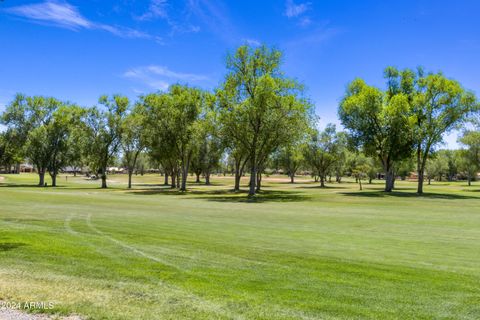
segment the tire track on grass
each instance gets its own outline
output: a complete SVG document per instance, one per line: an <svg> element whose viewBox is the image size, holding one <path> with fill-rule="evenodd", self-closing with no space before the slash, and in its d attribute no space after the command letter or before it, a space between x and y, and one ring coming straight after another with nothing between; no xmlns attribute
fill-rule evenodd
<svg viewBox="0 0 480 320"><path fill-rule="evenodd" d="M168 288L172 291L176 292L185 297L198 303L200 308L210 312L212 312L226 316L235 319L242 320L245 318L241 315L233 314L226 310L223 306L204 299L194 294L188 292L178 287L167 284L162 281L159 282L163 285ZM91 220L91 214L86 215L86 221L89 228L93 231L107 239L123 248L131 251L143 257L152 261L167 265L179 271L187 272L189 271L184 270L176 265L154 256L148 254L111 236L100 230L94 226Z"/></svg>
<svg viewBox="0 0 480 320"><path fill-rule="evenodd" d="M190 293L179 287L166 283L159 279L159 284L169 290L172 295L179 295L184 299L192 301L198 308L208 312L212 312L216 314L224 316L231 319L241 320L245 319L244 316L233 313L220 304L214 303L192 293ZM93 225L91 221L91 214L88 214L85 219L89 228L96 233L106 239L123 248L131 251L143 257L156 262L163 263L164 260L150 255L121 241L110 236ZM64 222L65 230L70 234L84 239L79 232L75 231L71 226L71 220L74 218L75 214L71 214L65 218ZM104 252L101 252L110 259L112 257ZM93 247L97 247L89 243L87 244ZM180 268L173 266L177 270Z"/></svg>
<svg viewBox="0 0 480 320"><path fill-rule="evenodd" d="M106 239L114 243L123 248L131 251L139 255L152 261L160 263L166 265L175 269L184 271L180 267L165 260L148 254L111 236L100 230L93 225L91 221L91 214L87 214L86 221L87 225L91 230L100 235Z"/></svg>

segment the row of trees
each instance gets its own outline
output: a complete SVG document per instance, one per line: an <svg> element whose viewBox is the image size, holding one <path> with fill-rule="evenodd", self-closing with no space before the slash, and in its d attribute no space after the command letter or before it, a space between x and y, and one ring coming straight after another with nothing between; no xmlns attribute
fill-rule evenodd
<svg viewBox="0 0 480 320"><path fill-rule="evenodd" d="M208 184L211 171L226 152L235 159L236 184L234 189L239 190L239 180L247 166L250 172L249 194L254 195L261 187L261 173L268 159L279 147L293 142L301 137L312 119L312 107L303 96L303 89L296 81L286 78L280 70L281 52L263 46L254 49L244 45L228 58L227 67L229 72L224 83L213 93L183 85L172 85L168 91L149 94L141 97L133 106L127 98L119 95L110 97L102 96L99 100L100 107L84 108L52 98L17 96L2 116L2 123L8 127L2 136L11 152L2 152L3 163L14 162L26 158L34 164L39 174L39 185L44 185L45 173L49 173L52 179L52 186L56 186L56 177L60 169L67 165L79 166L87 165L91 171L100 175L103 189L107 187L107 168L117 154L122 154L129 176L129 187L131 187L131 178L138 156L144 151L162 166L167 181L171 178L171 185L185 192L188 172L204 173Z"/></svg>
<svg viewBox="0 0 480 320"><path fill-rule="evenodd" d="M268 167L281 167L293 180L299 169L309 171L322 186L333 176L338 183L345 174L353 176L360 182L364 179L372 180L382 171L386 181L385 190L390 192L394 187L395 176L408 176L415 161L419 178L418 192L422 194L424 173L430 177L435 159L432 153L442 140L442 136L467 119L477 109L477 102L473 94L464 90L457 81L448 79L441 74L426 73L420 69L416 71L387 68L385 72L388 88L384 91L368 85L361 79L354 80L348 87L339 107L339 116L347 132L337 132L334 125L327 125L324 130L318 131L312 105L305 97L303 86L281 73L281 52L263 46L254 48L244 45L227 58L227 74L223 83L213 92L178 84L171 86L167 92L158 92L142 96L133 104L124 95L102 96L97 107L84 108L52 98L17 95L2 116L1 121L7 128L0 136L0 161L7 167L27 159L34 164L39 175L39 185L44 185L46 172L50 175L54 187L59 171L68 166L75 168L88 167L92 173L101 176L102 188L107 188L107 168L117 157L121 157L129 175L129 189L138 160L146 156L164 172L165 183L185 192L189 173L205 176L206 183L210 184L210 176L222 160L230 163L235 177L234 190L240 190L240 178L249 172L249 195L254 196L261 188L262 175ZM462 159L468 159L470 173L478 169L479 132L466 132L462 140L467 149L461 151Z"/></svg>
<svg viewBox="0 0 480 320"><path fill-rule="evenodd" d="M340 103L339 116L351 139L352 143L363 150L365 154L376 158L381 162L386 178L385 191L390 191L394 188L395 167L401 162L415 155L418 184L417 193L423 193L423 185L427 162L435 148L442 142L443 136L466 121L471 114L478 111L478 103L473 93L464 90L458 82L447 78L442 73L427 73L421 68L415 71L409 69L401 70L390 67L385 70L384 74L387 81L387 88L383 91L375 87L367 85L363 80L357 79L350 83L345 96Z"/></svg>

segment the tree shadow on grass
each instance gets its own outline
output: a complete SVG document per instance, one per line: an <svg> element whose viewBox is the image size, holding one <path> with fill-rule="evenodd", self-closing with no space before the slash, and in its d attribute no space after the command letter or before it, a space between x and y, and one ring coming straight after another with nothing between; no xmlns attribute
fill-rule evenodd
<svg viewBox="0 0 480 320"><path fill-rule="evenodd" d="M340 192L341 195L358 197L373 198L386 198L390 197L407 198L411 198L442 199L449 199L453 200L466 199L480 199L479 197L463 195L452 193L425 193L421 195L414 192L401 192L395 191L391 192L379 191L359 191L355 192Z"/></svg>
<svg viewBox="0 0 480 320"><path fill-rule="evenodd" d="M172 188L169 186L163 186L161 187L155 187L140 189L133 189L125 190L127 193L135 195L179 195L183 196L196 195L220 195L230 193L234 193L233 190L223 189L207 190L189 189L185 192L180 191L176 188Z"/></svg>
<svg viewBox="0 0 480 320"><path fill-rule="evenodd" d="M303 189L313 189L326 190L343 189L347 189L351 187L351 184L347 185L347 183L339 184L327 184L323 187L320 186L319 183L315 183L315 185L307 185L309 186L301 185L296 187L296 188Z"/></svg>
<svg viewBox="0 0 480 320"><path fill-rule="evenodd" d="M0 183L0 188L36 188L45 188L40 186L39 186L36 184L12 183Z"/></svg>
<svg viewBox="0 0 480 320"><path fill-rule="evenodd" d="M27 245L24 243L19 243L3 242L5 243L0 243L0 252L4 252L19 248Z"/></svg>
<svg viewBox="0 0 480 320"><path fill-rule="evenodd" d="M176 189L164 188L148 188L150 189L138 190L133 190L129 193L136 195L180 195L185 196L185 199L201 199L209 201L220 202L254 203L273 202L295 202L304 201L310 199L310 196L296 192L288 191L266 190L260 191L255 197L248 197L248 192L244 190L236 192L230 189L200 190L193 189L186 192L181 192Z"/></svg>
<svg viewBox="0 0 480 320"><path fill-rule="evenodd" d="M248 197L247 192L235 193L231 191L227 193L220 195L213 195L201 197L194 197L197 199L203 199L208 201L221 202L246 203L255 203L278 202L299 202L309 200L311 197L308 195L290 191L268 190L258 192L254 197Z"/></svg>

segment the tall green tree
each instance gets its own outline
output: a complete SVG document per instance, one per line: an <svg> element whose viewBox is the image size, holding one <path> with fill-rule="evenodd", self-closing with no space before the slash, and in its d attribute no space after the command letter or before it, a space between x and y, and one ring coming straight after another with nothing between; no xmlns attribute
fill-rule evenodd
<svg viewBox="0 0 480 320"><path fill-rule="evenodd" d="M225 146L219 134L217 125L218 115L215 108L216 96L209 93L204 93L205 97L201 118L197 127L198 133L198 147L195 152L192 163L192 168L197 177L197 182L200 182L199 177L202 172L205 177L205 184L210 186L210 178L212 171L220 166L220 162L225 150Z"/></svg>
<svg viewBox="0 0 480 320"><path fill-rule="evenodd" d="M62 105L53 113L51 121L45 126L45 131L44 142L50 156L47 168L51 178L53 187L57 186L57 176L60 170L67 166L72 160L72 148L79 148L71 143L71 138L77 128L80 126L85 110L73 105L65 104Z"/></svg>
<svg viewBox="0 0 480 320"><path fill-rule="evenodd" d="M89 166L95 173L99 173L101 177L101 188L107 188L107 168L114 158L120 149L121 145L121 140L124 120L126 116L129 105L129 100L126 96L115 95L111 97L104 95L99 98L99 102L104 108L94 107L90 109L86 121L86 136L89 142L86 151L86 155Z"/></svg>
<svg viewBox="0 0 480 320"><path fill-rule="evenodd" d="M29 97L21 94L17 94L14 100L8 105L6 110L2 117L2 121L7 127L10 132L14 133L20 145L22 145L26 157L35 165L39 178L39 186L45 185L45 175L51 163L51 159L54 145L53 136L48 134L51 130L55 112L63 103L55 98L38 96Z"/></svg>
<svg viewBox="0 0 480 320"><path fill-rule="evenodd" d="M409 97L402 93L396 93L390 96L389 91L383 92L375 87L369 86L361 79L357 79L349 84L345 95L340 104L339 111L340 120L349 133L349 138L355 147L364 151L365 155L377 158L382 165L386 179L385 184L385 191L389 192L393 190L394 182L395 163L411 155L413 137L411 123Z"/></svg>
<svg viewBox="0 0 480 320"><path fill-rule="evenodd" d="M150 94L142 98L142 103L149 118L148 121L150 128L150 132L156 137L151 141L150 145L158 148L156 154L160 153L161 148L169 154L163 157L163 161L164 167L172 170L171 175L173 180L178 174L177 167L177 160L180 166L181 180L180 191L186 191L186 186L190 164L195 151L198 146L199 120L202 110L205 96L201 90L181 85L172 85L167 93ZM176 181L172 181L173 188Z"/></svg>
<svg viewBox="0 0 480 320"><path fill-rule="evenodd" d="M335 125L329 123L323 131L313 130L305 146L304 153L305 160L310 167L317 173L320 179L320 186L324 188L327 175L335 163L339 159L340 151L340 146Z"/></svg>
<svg viewBox="0 0 480 320"><path fill-rule="evenodd" d="M433 148L442 141L443 135L456 127L473 109L475 105L475 98L473 94L464 90L458 82L447 78L441 74L430 74L418 80L418 93L415 98L414 103L415 127L415 139L417 160L418 182L417 193L423 194L423 180L426 162Z"/></svg>
<svg viewBox="0 0 480 320"><path fill-rule="evenodd" d="M227 60L228 73L225 81L218 92L219 102L219 121L222 134L230 144L230 148L236 152L245 153L243 159L248 158L250 170L249 196L253 196L257 192L258 172L270 155L282 145L298 139L305 127L309 117L310 105L302 96L302 87L293 80L286 78L280 70L281 54L278 50L270 49L265 46L254 48L247 46L241 46L234 54L229 56ZM243 162L237 154L238 163Z"/></svg>
<svg viewBox="0 0 480 320"><path fill-rule="evenodd" d="M142 112L142 106L139 104L123 120L121 132L121 148L123 152L124 164L126 166L128 174L128 188L132 188L132 178L139 156L146 146L146 140L144 128L144 115Z"/></svg>

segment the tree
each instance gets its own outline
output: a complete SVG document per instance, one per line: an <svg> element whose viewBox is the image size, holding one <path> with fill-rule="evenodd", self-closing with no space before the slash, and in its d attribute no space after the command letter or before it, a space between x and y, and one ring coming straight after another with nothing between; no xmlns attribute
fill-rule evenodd
<svg viewBox="0 0 480 320"><path fill-rule="evenodd" d="M45 126L45 130L44 143L49 154L49 158L47 168L52 180L52 186L56 187L56 179L60 170L70 163L72 154L71 149L78 147L71 144L70 138L80 123L85 110L73 105L64 104L57 109L52 115L51 121Z"/></svg>
<svg viewBox="0 0 480 320"><path fill-rule="evenodd" d="M433 179L441 181L443 175L447 173L448 169L448 160L446 156L440 152L434 154L428 159L425 167L425 171L429 186L431 184L431 180Z"/></svg>
<svg viewBox="0 0 480 320"><path fill-rule="evenodd" d="M400 176L401 180L405 180L406 178L410 176L411 172L415 169L414 161L412 157L409 157L399 162L396 169L396 176Z"/></svg>
<svg viewBox="0 0 480 320"><path fill-rule="evenodd" d="M417 160L418 182L417 193L423 194L423 176L427 159L434 147L442 141L443 135L456 127L475 107L476 99L472 93L465 91L457 81L448 79L441 73L420 76L417 82L417 93L414 100L415 130L415 140Z"/></svg>
<svg viewBox="0 0 480 320"><path fill-rule="evenodd" d="M162 165L169 170L172 177L172 186L174 188L176 176L178 177L178 167L177 163L179 163L181 172L181 182L180 191L186 191L186 186L189 168L194 152L198 146L198 134L199 118L202 111L204 100L204 93L198 89L180 85L172 85L167 93L154 94L150 94L142 98L142 103L144 106L151 132L155 137L150 143L156 150L155 155L162 151L167 151L168 155L163 157Z"/></svg>
<svg viewBox="0 0 480 320"><path fill-rule="evenodd" d="M248 159L250 170L249 196L254 196L258 189L257 183L258 179L257 175L268 157L282 145L296 140L301 135L309 116L310 104L301 97L302 89L296 82L283 76L280 67L281 53L274 49L269 49L265 46L254 48L243 46L238 49L234 55L230 55L227 60L228 73L226 79L218 93L218 105L220 130L236 159L238 172L244 161Z"/></svg>
<svg viewBox="0 0 480 320"><path fill-rule="evenodd" d="M348 146L348 138L345 132L337 132L337 142L338 146L337 155L337 159L333 165L332 172L335 176L335 180L337 183L341 183L342 176L344 176L346 170L349 153Z"/></svg>
<svg viewBox="0 0 480 320"><path fill-rule="evenodd" d="M357 79L348 85L346 94L340 103L339 116L342 123L349 133L349 137L356 149L363 149L365 154L378 159L382 165L386 177L385 192L391 192L394 186L394 167L395 163L404 159L411 154L412 140L411 120L409 116L410 108L408 96L402 93L397 93L391 96L374 87L367 85L362 79Z"/></svg>
<svg viewBox="0 0 480 320"><path fill-rule="evenodd" d="M54 134L56 128L55 123L54 114L58 119L59 115L55 113L63 103L54 98L38 96L29 97L19 94L17 94L13 102L7 108L2 118L2 122L7 125L7 127L16 137L20 145L24 146L23 150L26 156L36 167L39 177L39 186L44 186L45 182L44 180L45 174L51 165L51 161L57 150L58 144L60 142L59 137Z"/></svg>
<svg viewBox="0 0 480 320"><path fill-rule="evenodd" d="M127 169L128 175L128 188L132 188L132 176L136 167L137 161L139 156L145 147L145 137L143 113L140 109L142 105L137 105L131 113L126 116L122 123L121 136L121 146L123 151L124 163Z"/></svg>
<svg viewBox="0 0 480 320"><path fill-rule="evenodd" d="M468 181L468 185L471 186L471 181L479 169L480 167L480 131L467 130L463 134L459 141L465 148L460 152L461 160L461 169L466 173Z"/></svg>
<svg viewBox="0 0 480 320"><path fill-rule="evenodd" d="M198 143L199 145L195 152L192 163L192 170L196 175L198 184L200 181L200 176L202 172L205 177L205 184L210 186L210 177L213 169L220 167L219 164L225 149L224 144L220 136L216 125L218 116L215 109L215 105L216 99L215 95L205 93L205 102L203 107L202 116L197 127L198 129Z"/></svg>
<svg viewBox="0 0 480 320"><path fill-rule="evenodd" d="M290 178L290 182L294 184L294 179L297 172L299 168L303 165L304 161L304 157L302 148L302 144L298 142L296 144L295 142L291 144L283 147L279 151L277 156L279 164L283 169L285 174L287 174Z"/></svg>
<svg viewBox="0 0 480 320"><path fill-rule="evenodd" d="M371 166L370 158L366 157L362 153L358 154L357 154L354 167L352 169L352 176L355 177L355 178L359 185L359 190L363 190L362 181L364 179L368 178L372 167Z"/></svg>
<svg viewBox="0 0 480 320"><path fill-rule="evenodd" d="M339 143L335 125L331 124L328 124L324 131L313 130L308 141L307 141L304 152L304 156L306 161L309 165L318 175L320 179L320 186L325 188L325 182L327 174L337 160L339 155Z"/></svg>
<svg viewBox="0 0 480 320"><path fill-rule="evenodd" d="M0 167L3 166L6 173L11 173L11 169L13 164L22 162L23 156L23 147L20 143L17 133L14 129L10 128L8 130L0 133ZM20 173L17 169L15 173Z"/></svg>
<svg viewBox="0 0 480 320"><path fill-rule="evenodd" d="M96 107L91 108L86 119L86 134L89 142L86 151L86 155L90 168L96 173L100 173L102 182L100 188L107 188L106 173L107 175L107 168L120 148L124 120L129 104L129 99L123 96L115 95L110 98L105 95L100 97L99 103L103 105L103 110Z"/></svg>

